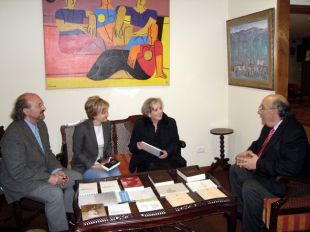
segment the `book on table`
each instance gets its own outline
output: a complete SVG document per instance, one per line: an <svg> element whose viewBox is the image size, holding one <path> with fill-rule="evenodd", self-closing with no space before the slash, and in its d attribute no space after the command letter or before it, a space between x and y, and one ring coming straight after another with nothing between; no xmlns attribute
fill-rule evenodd
<svg viewBox="0 0 310 232"><path fill-rule="evenodd" d="M93 194L97 194L98 192L97 182L92 182L90 183L79 183L79 194L80 196L85 195Z"/></svg>
<svg viewBox="0 0 310 232"><path fill-rule="evenodd" d="M131 212L130 207L128 203L122 203L124 204L108 205L108 212L111 217L111 215L115 215L130 214Z"/></svg>
<svg viewBox="0 0 310 232"><path fill-rule="evenodd" d="M82 220L87 220L99 217L103 217L106 216L106 212L103 204L92 204L88 205L85 205L81 206Z"/></svg>
<svg viewBox="0 0 310 232"><path fill-rule="evenodd" d="M207 200L215 198L222 198L227 197L222 191L217 188L210 188L206 189L202 189L197 191L198 195L201 197L205 200Z"/></svg>
<svg viewBox="0 0 310 232"><path fill-rule="evenodd" d="M204 179L206 180L202 180L190 182L186 183L187 186L194 192L196 192L198 190L210 188L217 188L218 186L210 179Z"/></svg>
<svg viewBox="0 0 310 232"><path fill-rule="evenodd" d="M103 194L99 193L98 194L94 194L80 195L78 197L78 204L80 208L83 205L98 204L102 204L102 203L104 199L104 198Z"/></svg>
<svg viewBox="0 0 310 232"><path fill-rule="evenodd" d="M111 158L109 162L104 164L102 164L103 169L106 169L104 170L109 171L115 168L120 165L120 162L118 160Z"/></svg>
<svg viewBox="0 0 310 232"><path fill-rule="evenodd" d="M143 141L142 140L143 147L142 149L155 156L158 157L162 154L162 150L154 146Z"/></svg>
<svg viewBox="0 0 310 232"><path fill-rule="evenodd" d="M178 193L174 194L168 194L166 197L167 201L171 204L172 207L182 206L183 205L190 204L196 202L187 194L189 193Z"/></svg>
<svg viewBox="0 0 310 232"><path fill-rule="evenodd" d="M128 191L129 199L132 201L143 201L151 199L157 199L157 198L154 192L151 187L148 187L143 189L132 191Z"/></svg>
<svg viewBox="0 0 310 232"><path fill-rule="evenodd" d="M118 192L116 191L109 191L111 192L106 192L102 193L103 197L103 201L102 201L104 205L111 205L118 204L119 202Z"/></svg>
<svg viewBox="0 0 310 232"><path fill-rule="evenodd" d="M129 196L128 192L124 190L120 190L122 191L115 191L107 192L103 193L103 201L102 201L104 205L114 205L120 203L125 203L130 202L132 201Z"/></svg>
<svg viewBox="0 0 310 232"><path fill-rule="evenodd" d="M187 182L202 180L206 178L206 176L204 172L197 166L187 166L189 167L185 167L179 168L177 170L177 174Z"/></svg>
<svg viewBox="0 0 310 232"><path fill-rule="evenodd" d="M189 189L182 183L177 183L173 184L160 186L157 186L156 189L160 197L164 197L169 194L184 193L188 193L189 191Z"/></svg>
<svg viewBox="0 0 310 232"><path fill-rule="evenodd" d="M142 189L144 189L144 186L141 181L139 177L137 176L129 176L125 177L121 177L120 180L122 185L124 189L124 190L128 191L132 191Z"/></svg>
<svg viewBox="0 0 310 232"><path fill-rule="evenodd" d="M120 187L117 180L112 180L108 181L101 181L99 182L100 188L102 193L106 192L115 191L120 191Z"/></svg>
<svg viewBox="0 0 310 232"><path fill-rule="evenodd" d="M160 202L157 198L152 198L154 199L151 199L143 201L137 201L136 204L137 207L139 212L145 212L157 210L163 209L163 208Z"/></svg>
<svg viewBox="0 0 310 232"><path fill-rule="evenodd" d="M150 180L155 187L164 185L173 184L174 182L173 178L171 177L167 171L162 170L160 171L153 171L148 174L148 176Z"/></svg>

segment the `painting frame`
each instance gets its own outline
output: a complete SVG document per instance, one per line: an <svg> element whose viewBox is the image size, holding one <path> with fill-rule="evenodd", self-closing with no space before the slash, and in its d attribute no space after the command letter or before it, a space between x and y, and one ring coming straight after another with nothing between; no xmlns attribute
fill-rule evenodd
<svg viewBox="0 0 310 232"><path fill-rule="evenodd" d="M247 87L270 90L274 90L274 12L274 8L265 10L226 21L227 37L227 47L228 69L228 85Z"/></svg>

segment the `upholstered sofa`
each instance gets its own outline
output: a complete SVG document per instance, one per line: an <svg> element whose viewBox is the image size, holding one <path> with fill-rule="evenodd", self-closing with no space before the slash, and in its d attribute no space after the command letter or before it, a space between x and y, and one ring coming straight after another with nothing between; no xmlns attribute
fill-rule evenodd
<svg viewBox="0 0 310 232"><path fill-rule="evenodd" d="M112 151L115 155L116 159L120 161L120 165L119 168L122 175L126 175L130 174L128 168L131 156L129 151L128 146L130 139L132 130L137 119L141 118L143 115L132 115L125 119L115 120L110 121L112 125L111 129L112 143ZM64 167L68 167L70 168L73 155L72 147L73 141L72 142L73 137L74 129L77 124L82 123L79 120L78 122L61 126L62 144L61 153L56 155L57 159L61 162ZM186 145L184 141L180 140L180 148L184 148Z"/></svg>

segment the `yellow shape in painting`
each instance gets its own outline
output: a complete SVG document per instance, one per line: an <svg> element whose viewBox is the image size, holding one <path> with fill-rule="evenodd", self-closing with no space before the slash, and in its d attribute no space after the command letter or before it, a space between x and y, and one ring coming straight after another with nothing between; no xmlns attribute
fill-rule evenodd
<svg viewBox="0 0 310 232"><path fill-rule="evenodd" d="M150 51L145 51L143 55L144 55L144 59L147 60L151 60L152 58L152 52Z"/></svg>
<svg viewBox="0 0 310 232"><path fill-rule="evenodd" d="M98 22L102 23L106 21L106 16L103 14L99 14L98 17Z"/></svg>
<svg viewBox="0 0 310 232"><path fill-rule="evenodd" d="M131 16L127 15L125 15L123 22L126 24L130 24L131 22Z"/></svg>

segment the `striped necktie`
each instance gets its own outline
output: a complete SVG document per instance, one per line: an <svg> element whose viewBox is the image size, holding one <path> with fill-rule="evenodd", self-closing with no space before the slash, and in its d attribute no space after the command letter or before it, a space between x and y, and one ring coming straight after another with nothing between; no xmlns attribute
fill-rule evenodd
<svg viewBox="0 0 310 232"><path fill-rule="evenodd" d="M275 131L275 130L273 127L269 132L269 133L260 149L257 155L259 156L257 157L260 157L263 151L269 142Z"/></svg>

